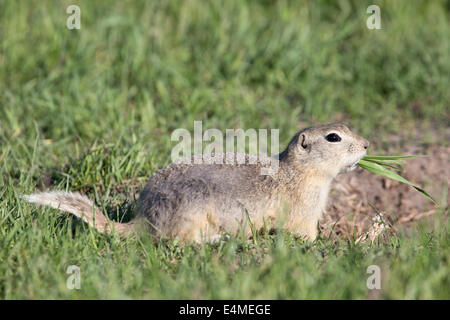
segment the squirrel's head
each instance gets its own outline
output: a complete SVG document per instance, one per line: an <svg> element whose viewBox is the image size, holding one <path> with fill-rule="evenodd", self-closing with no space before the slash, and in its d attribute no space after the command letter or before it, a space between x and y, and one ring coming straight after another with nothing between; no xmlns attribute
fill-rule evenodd
<svg viewBox="0 0 450 320"><path fill-rule="evenodd" d="M318 174L322 174L333 177L340 173L350 171L356 168L356 164L366 153L369 143L367 140L353 133L344 124L332 124L307 128L302 130L295 135L289 144L284 153L286 160L297 165L299 169L309 168Z"/></svg>

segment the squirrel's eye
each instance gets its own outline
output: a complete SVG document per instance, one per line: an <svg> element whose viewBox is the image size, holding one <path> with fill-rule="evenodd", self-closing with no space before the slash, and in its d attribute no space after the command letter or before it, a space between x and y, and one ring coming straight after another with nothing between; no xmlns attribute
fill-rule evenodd
<svg viewBox="0 0 450 320"><path fill-rule="evenodd" d="M341 141L341 137L335 133L331 133L329 134L325 137L327 141L332 142L337 142Z"/></svg>

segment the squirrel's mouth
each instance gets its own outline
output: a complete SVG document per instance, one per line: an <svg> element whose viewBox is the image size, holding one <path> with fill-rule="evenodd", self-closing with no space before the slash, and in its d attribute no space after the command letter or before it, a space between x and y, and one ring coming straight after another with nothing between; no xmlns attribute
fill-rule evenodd
<svg viewBox="0 0 450 320"><path fill-rule="evenodd" d="M348 172L352 171L356 169L359 161L363 158L365 154L364 152L364 155L360 156L357 160L344 168L344 172Z"/></svg>
<svg viewBox="0 0 450 320"><path fill-rule="evenodd" d="M357 165L357 162L354 163L345 167L344 168L343 172L349 172L355 170Z"/></svg>

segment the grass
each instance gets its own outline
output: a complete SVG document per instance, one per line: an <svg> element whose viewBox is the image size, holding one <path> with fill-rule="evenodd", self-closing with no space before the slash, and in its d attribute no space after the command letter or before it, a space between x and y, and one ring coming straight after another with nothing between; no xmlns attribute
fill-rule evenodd
<svg viewBox="0 0 450 320"><path fill-rule="evenodd" d="M438 205L437 201L432 197L424 190L417 185L409 181L393 171L400 171L404 161L399 159L409 158L413 158L424 157L420 155L416 155L414 156L364 156L358 163L359 166L371 172L388 178L394 180L404 183L411 186L421 193L436 205Z"/></svg>
<svg viewBox="0 0 450 320"><path fill-rule="evenodd" d="M300 127L315 123L345 121L357 132L372 141L372 154L382 150L393 133L412 139L415 129L438 133L448 128L450 92L450 15L448 1L375 1L381 8L383 30L368 30L365 25L369 1L303 1L191 1L0 1L0 297L4 299L102 298L173 299L185 298L354 299L374 298L417 299L450 298L449 247L447 212L392 235L385 241L363 244L337 238L320 238L313 243L293 239L290 234L260 235L257 242L237 236L219 245L178 247L174 241L153 243L147 236L121 241L115 235L103 236L73 218L53 210L26 205L17 195L44 188L82 191L105 208L121 207L110 215L121 217L129 205L121 205L140 189L149 175L170 161L170 133L177 128L193 129L193 120L203 120L203 128L278 128L283 146ZM382 290L370 292L366 287L367 267L374 264L382 269ZM71 3L81 7L81 30L67 30L65 9ZM67 290L68 265L79 265L81 272L81 290ZM427 144L449 145L444 137L433 133L427 140Z"/></svg>

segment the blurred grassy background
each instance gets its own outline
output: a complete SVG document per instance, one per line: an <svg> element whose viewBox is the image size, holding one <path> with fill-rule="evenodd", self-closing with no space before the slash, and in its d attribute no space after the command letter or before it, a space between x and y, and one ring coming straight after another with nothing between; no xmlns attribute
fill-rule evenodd
<svg viewBox="0 0 450 320"><path fill-rule="evenodd" d="M193 120L204 120L203 128L279 128L282 145L301 127L317 123L343 121L381 149L392 133L414 138L416 131L439 132L449 127L450 76L450 1L194 1L0 1L0 237L4 245L0 257L0 297L189 297L188 285L195 282L193 274L204 280L193 297L238 298L364 297L366 291L364 279L355 290L355 271L362 280L366 276L364 268L349 272L355 253L362 265L387 248L378 248L366 257L360 256L365 248L344 248L350 256L336 256L337 262L316 271L317 249L294 249L312 272L309 276L295 271L286 248L270 243L275 256L285 254L278 265L280 274L258 266L260 250L254 255L231 244L224 246L231 252L250 255L251 279L267 279L265 295L249 282L228 279L234 270L247 264L243 261L221 267L223 251L206 248L204 268L191 261L199 254L196 250L180 258L184 262L172 268L171 254L150 246L148 256L137 243L122 245L114 237L102 240L72 219L59 219L47 209L36 210L18 201L17 194L30 192L38 186L84 191L101 203L123 199L137 189L154 170L169 162L171 146L170 133L178 127L193 129ZM408 291L400 278L390 283L384 297L449 297L448 289L435 289L449 284L448 269L438 269L444 258L448 262L448 240L445 233L437 246L447 245L447 250L425 252L417 257L409 248L400 259L417 262L415 288ZM61 281L43 270L62 270L69 260L84 261L93 269L98 254L106 264L122 264L123 257L131 258L120 268L150 282L151 290L144 284L109 274L110 286L94 288L107 271L93 270L89 291L68 293ZM65 9L72 3L81 7L81 30L67 30ZM377 3L381 8L382 30L366 29L367 6ZM313 291L315 281L324 277L324 272L331 272L330 283L336 285L335 291L324 288ZM296 273L312 286L302 291L295 280L291 286L278 285ZM444 136L432 133L427 143L448 144ZM145 267L158 269L149 275L136 270ZM237 286L235 292L224 289L228 280ZM73 224L80 227L75 239L69 231ZM223 280L220 291L211 282L214 278ZM391 272L402 274L403 264ZM349 281L343 288L340 275ZM122 291L121 280L129 286ZM441 270L438 276L429 270ZM336 249L327 247L332 256ZM93 248L83 248L86 241Z"/></svg>

